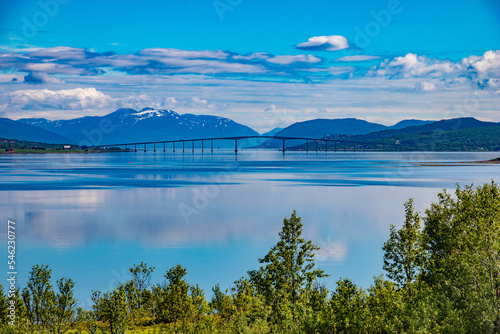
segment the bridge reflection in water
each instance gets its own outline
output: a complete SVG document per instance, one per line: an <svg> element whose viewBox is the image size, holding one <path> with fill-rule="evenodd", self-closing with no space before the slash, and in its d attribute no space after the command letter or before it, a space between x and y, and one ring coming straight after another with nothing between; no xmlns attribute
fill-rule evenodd
<svg viewBox="0 0 500 334"><path fill-rule="evenodd" d="M184 153L186 149L186 143L191 143L191 152L195 153L195 142L201 142L201 152L204 153L206 141L210 142L210 152L214 153L214 141L227 140L234 141L234 153L238 154L238 141L249 139L267 139L282 140L282 149L283 155L286 151L286 141L297 140L304 141L305 146L302 150L307 152L312 151L316 152L320 151L328 152L329 147L329 143L333 143L333 148L330 144L330 151L345 150L365 150L371 147L381 151L385 148L393 148L395 145L391 143L373 142L368 142L321 138L288 137L280 136L244 136L218 137L191 139L186 139L158 141L127 143L110 144L94 146L93 148L101 148L105 149L114 148L124 148L128 151L129 147L134 147L134 152L137 152L137 147L143 147L145 153L148 145L153 147L155 153L157 149L157 145L163 144L163 152L166 152L166 144L172 144L172 152L176 152L176 143L182 143L182 152ZM313 143L313 147L310 149L310 143Z"/></svg>

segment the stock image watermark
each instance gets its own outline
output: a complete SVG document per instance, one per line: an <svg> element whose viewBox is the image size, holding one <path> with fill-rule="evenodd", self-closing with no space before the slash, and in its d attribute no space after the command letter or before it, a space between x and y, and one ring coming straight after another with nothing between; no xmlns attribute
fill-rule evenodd
<svg viewBox="0 0 500 334"><path fill-rule="evenodd" d="M7 249L8 265L7 278L8 284L8 307L7 309L8 313L7 315L9 320L8 322L10 326L15 326L16 312L16 280L17 276L16 261L16 225L15 221L9 219L7 222L7 233L8 245Z"/></svg>
<svg viewBox="0 0 500 334"><path fill-rule="evenodd" d="M31 15L22 17L21 20L22 24L20 30L22 35L12 32L8 33L8 37L12 44L29 44L29 40L35 38L49 23L55 16L59 14L61 6L65 5L71 1L69 0L40 0L37 2L39 9Z"/></svg>
<svg viewBox="0 0 500 334"><path fill-rule="evenodd" d="M399 0L389 0L385 9L382 9L378 11L372 10L370 11L370 15L373 19L369 20L363 27L354 26L355 36L353 40L356 46L360 48L365 48L371 43L372 39L378 36L382 31L385 28L392 22L394 16L398 15L403 11L404 7Z"/></svg>
<svg viewBox="0 0 500 334"><path fill-rule="evenodd" d="M193 190L193 194L191 203L187 203L183 202L178 204L178 209L186 224L191 224L191 217L200 215L203 210L208 207L211 201L219 195L221 190L227 187L231 179L231 173L237 173L237 165L231 164L223 171L216 173L211 173L210 178L213 183L200 187L195 187Z"/></svg>
<svg viewBox="0 0 500 334"><path fill-rule="evenodd" d="M220 21L224 21L226 13L231 12L244 1L242 0L214 0L212 3L213 7L217 14L220 20Z"/></svg>

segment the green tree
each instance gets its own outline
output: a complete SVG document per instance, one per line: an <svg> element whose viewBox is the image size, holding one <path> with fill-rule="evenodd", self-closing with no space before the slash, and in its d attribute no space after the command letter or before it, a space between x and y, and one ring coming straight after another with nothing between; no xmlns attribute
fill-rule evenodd
<svg viewBox="0 0 500 334"><path fill-rule="evenodd" d="M236 308L234 304L231 296L229 295L227 290L224 292L221 290L219 284L216 284L212 289L214 295L211 300L210 305L212 308L221 319L227 323L229 323L232 318L236 313Z"/></svg>
<svg viewBox="0 0 500 334"><path fill-rule="evenodd" d="M55 302L55 294L52 286L50 282L51 276L51 269L49 269L47 265L33 265L26 288L23 289L22 295L29 320L39 331L43 328L48 327L52 316L52 313Z"/></svg>
<svg viewBox="0 0 500 334"><path fill-rule="evenodd" d="M467 332L482 333L500 333L500 187L494 182L479 187L467 186L463 189L457 186L454 198L445 191L439 194L439 202L432 204L426 213L424 232L426 248L431 256L425 267L424 279L434 290L447 299L440 299L439 309L442 314L437 318L441 320L440 326L454 332L458 327Z"/></svg>
<svg viewBox="0 0 500 334"><path fill-rule="evenodd" d="M3 286L0 283L0 319L2 324L7 324L9 320L8 320L7 316L8 314L8 310L9 302L7 296L5 295Z"/></svg>
<svg viewBox="0 0 500 334"><path fill-rule="evenodd" d="M257 270L249 271L248 274L251 282L256 288L259 294L263 295L267 304L271 306L275 320L279 323L283 323L291 315L295 322L298 316L298 305L304 296L306 291L312 287L318 278L327 277L323 270L315 268L314 253L320 248L301 237L303 224L294 211L289 219L284 218L282 230L279 234L280 239L276 245L272 247L266 256L258 261L264 265Z"/></svg>
<svg viewBox="0 0 500 334"><path fill-rule="evenodd" d="M98 320L108 323L110 334L124 334L127 328L125 287L121 284L111 292L102 293L98 291L93 293L91 298L94 303L93 308L94 311Z"/></svg>
<svg viewBox="0 0 500 334"><path fill-rule="evenodd" d="M330 303L333 315L335 332L342 333L362 333L367 332L367 326L368 312L366 302L366 293L360 288L355 285L351 280L346 278L337 281L337 288L332 294Z"/></svg>
<svg viewBox="0 0 500 334"><path fill-rule="evenodd" d="M203 290L197 285L190 287L190 294L192 310L192 315L193 328L196 329L199 324L201 320L206 314L209 310L208 304L205 298L205 294Z"/></svg>
<svg viewBox="0 0 500 334"><path fill-rule="evenodd" d="M52 313L52 320L54 328L54 333L65 333L75 321L76 309L77 301L74 296L74 283L71 279L65 278L61 278L57 283L59 291L55 298L55 304Z"/></svg>
<svg viewBox="0 0 500 334"><path fill-rule="evenodd" d="M402 227L398 230L391 224L390 231L390 236L388 241L384 243L383 247L384 253L384 260L383 269L387 272L387 276L394 281L401 287L405 289L410 297L412 296L412 284L424 263L426 256L422 241L422 234L420 228L420 218L418 212L415 212L413 199L410 199L405 205L405 220Z"/></svg>
<svg viewBox="0 0 500 334"><path fill-rule="evenodd" d="M376 333L399 333L404 332L405 312L405 301L400 289L399 289L395 283L383 279L381 276L375 278L374 284L368 289L367 304L369 311L369 332Z"/></svg>
<svg viewBox="0 0 500 334"><path fill-rule="evenodd" d="M130 282L134 285L127 288L129 303L131 307L131 311L134 316L144 316L147 314L146 310L150 307L151 295L150 291L148 289L151 285L151 281L153 270L154 272L155 267L148 267L147 263L142 262L138 265L136 264L131 268L129 270L132 276L132 281Z"/></svg>
<svg viewBox="0 0 500 334"><path fill-rule="evenodd" d="M190 314L191 307L191 300L189 294L190 287L184 277L187 273L187 270L180 265L178 265L168 270L165 276L167 283L161 286L157 286L152 290L156 300L156 314L159 321L166 323L174 323L174 331L177 331L177 325L179 321L182 322L187 319Z"/></svg>
<svg viewBox="0 0 500 334"><path fill-rule="evenodd" d="M22 297L22 293L20 289L16 288L15 292L10 300L14 300L15 312L15 318L14 325L15 331L13 332L20 333L26 333L35 331L34 326L28 316L28 312ZM9 318L7 319L10 321L13 319Z"/></svg>

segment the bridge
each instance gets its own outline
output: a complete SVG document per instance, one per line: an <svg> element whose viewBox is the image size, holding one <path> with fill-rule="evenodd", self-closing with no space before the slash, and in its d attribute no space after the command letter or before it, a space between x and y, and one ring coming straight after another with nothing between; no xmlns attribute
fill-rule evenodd
<svg viewBox="0 0 500 334"><path fill-rule="evenodd" d="M356 149L356 145L383 145L394 146L394 144L375 142L368 142L344 140L320 138L294 137L280 136L258 135L260 136L253 135L249 136L216 137L192 139L184 139L160 141L139 142L129 143L110 144L94 146L92 148L101 148L108 149L114 147L118 148L123 147L127 150L129 146L134 147L134 151L137 152L137 147L143 146L144 152L146 152L146 147L153 145L154 152L156 152L157 145L163 145L163 152L166 152L166 144L172 144L172 152L175 152L176 148L176 143L182 143L182 151L184 154L186 147L186 143L191 143L191 149L194 154L195 142L201 142L201 149L203 154L205 147L205 143L206 141L210 142L210 150L212 154L214 149L214 140L230 140L234 141L234 151L236 155L238 152L238 141L246 139L273 139L282 141L282 148L281 150L284 154L286 150L286 141L295 140L301 140L305 141L306 147L306 151L309 152L309 142L315 143L314 149L310 151L321 151L321 146L317 145L320 143L324 145L323 150L327 152L329 143L333 143L333 151L337 152L337 144L344 144L344 151L347 150L347 144L354 145L354 152Z"/></svg>

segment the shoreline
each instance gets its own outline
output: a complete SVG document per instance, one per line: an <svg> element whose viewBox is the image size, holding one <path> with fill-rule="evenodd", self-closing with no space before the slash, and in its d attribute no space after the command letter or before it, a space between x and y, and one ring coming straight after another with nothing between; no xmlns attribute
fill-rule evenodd
<svg viewBox="0 0 500 334"><path fill-rule="evenodd" d="M479 161L471 161L457 162L453 162L448 164L436 162L437 163L428 162L414 163L415 165L420 166L465 166L470 165L468 166L487 165L491 165L500 164L500 158L495 158L495 159Z"/></svg>

